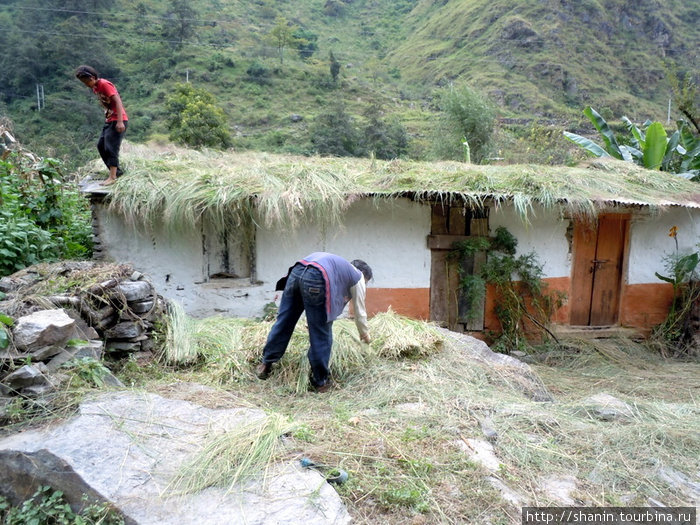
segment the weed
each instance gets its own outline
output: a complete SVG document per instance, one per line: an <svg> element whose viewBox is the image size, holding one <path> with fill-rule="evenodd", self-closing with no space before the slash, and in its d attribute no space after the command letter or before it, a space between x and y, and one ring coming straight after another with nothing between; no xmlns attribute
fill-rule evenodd
<svg viewBox="0 0 700 525"><path fill-rule="evenodd" d="M33 495L19 506L12 506L5 497L0 496L0 522L6 525L51 525L55 524L78 525L124 525L124 519L106 503L101 504L95 503L85 506L80 512L76 513L67 502L62 491L53 489L49 486L40 486ZM88 500L84 497L84 501Z"/></svg>

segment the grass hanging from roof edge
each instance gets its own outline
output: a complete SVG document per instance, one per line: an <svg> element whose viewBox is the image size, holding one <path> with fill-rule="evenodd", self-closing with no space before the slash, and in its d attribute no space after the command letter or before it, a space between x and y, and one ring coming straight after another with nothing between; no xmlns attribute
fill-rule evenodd
<svg viewBox="0 0 700 525"><path fill-rule="evenodd" d="M112 187L111 206L135 224L150 225L162 220L171 228L191 226L206 215L220 221L229 216L234 223L242 224L253 221L269 227L293 228L305 221L327 224L337 223L349 204L361 196L395 199L410 194L419 200L430 200L442 195L459 196L465 201L477 205L490 198L497 203L512 200L521 218L528 219L536 202L547 208L559 206L575 213L594 214L597 208L612 202L628 202L662 208L671 201L697 203L698 185L675 175L648 171L628 163L596 160L589 163L589 167L568 167L525 165L469 165L453 162L385 161L363 159L299 157L251 152L237 153L198 152L178 149L159 154L143 146L131 145L124 154L129 176L123 177Z"/></svg>

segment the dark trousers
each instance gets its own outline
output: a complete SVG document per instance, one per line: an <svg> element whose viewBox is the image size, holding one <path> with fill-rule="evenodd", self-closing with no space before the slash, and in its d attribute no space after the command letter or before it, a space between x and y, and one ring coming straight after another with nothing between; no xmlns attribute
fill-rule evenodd
<svg viewBox="0 0 700 525"><path fill-rule="evenodd" d="M102 132L97 144L97 148L102 159L108 169L113 166L117 166L117 173L121 174L119 167L119 153L122 140L126 130L120 134L116 129L116 121L106 122L102 130ZM127 121L124 121L125 128L127 125Z"/></svg>
<svg viewBox="0 0 700 525"><path fill-rule="evenodd" d="M297 322L305 310L308 325L310 344L308 355L312 373L311 383L315 386L322 386L329 379L329 365L332 343L332 322L327 322L326 305L326 284L321 271L314 267L297 264L291 271L284 290L276 320L269 334L263 353L263 363L273 363L279 361L285 353Z"/></svg>

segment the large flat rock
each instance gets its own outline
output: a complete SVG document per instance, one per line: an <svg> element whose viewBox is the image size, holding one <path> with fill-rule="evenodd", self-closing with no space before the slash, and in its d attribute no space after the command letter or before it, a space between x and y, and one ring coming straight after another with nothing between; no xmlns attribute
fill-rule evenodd
<svg viewBox="0 0 700 525"><path fill-rule="evenodd" d="M179 468L201 450L207 435L267 416L261 410L246 408L206 408L188 401L165 398L152 393L111 392L82 404L76 416L63 424L10 436L0 440L0 493L16 502L31 496L37 486L48 484L63 491L71 504L79 507L82 494L89 494L93 500L109 501L124 514L127 523L197 525L242 523L251 524L346 524L351 520L337 493L318 472L302 468L295 462L275 464L264 475L232 490L213 486L195 494L171 495L169 486Z"/></svg>

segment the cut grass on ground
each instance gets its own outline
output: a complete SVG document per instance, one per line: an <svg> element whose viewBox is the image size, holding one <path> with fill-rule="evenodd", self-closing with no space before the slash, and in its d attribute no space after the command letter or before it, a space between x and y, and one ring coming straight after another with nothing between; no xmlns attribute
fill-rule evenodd
<svg viewBox="0 0 700 525"><path fill-rule="evenodd" d="M445 340L423 355L380 355L376 348L357 343L352 321L342 320L335 324L336 344L333 368L338 387L326 394L316 394L299 387L308 341L303 324L295 332L287 363L276 369L268 381L258 381L252 373L270 324L224 319L193 321L197 362L150 381L126 367L122 377L151 390L165 390L175 381L192 381L217 386L236 395L236 403L257 406L295 423L286 457L294 461L302 456L346 470L351 478L338 489L356 523L520 523L519 505L506 502L494 486L497 479L515 491L527 502L537 505L562 505L561 496L547 487L558 480L568 483L566 494L576 505L649 505L650 498L668 505L689 505L688 493L670 486L661 472L678 472L691 478L700 468L700 408L697 403L700 365L661 359L633 342L615 342L596 345L575 342L546 364L532 365L555 398L553 403L536 402L524 394L515 369L468 359L468 351ZM486 420L499 435L492 445L500 466L492 472L468 456L464 444L476 439L485 440L482 425ZM606 421L593 416L588 397L605 392L629 404L630 417ZM355 342L362 358L349 357L341 347ZM376 342L383 339L377 320L372 332ZM434 329L424 324L416 333L435 334ZM397 315L391 323L406 322Z"/></svg>

